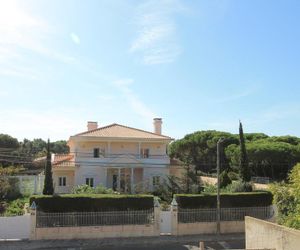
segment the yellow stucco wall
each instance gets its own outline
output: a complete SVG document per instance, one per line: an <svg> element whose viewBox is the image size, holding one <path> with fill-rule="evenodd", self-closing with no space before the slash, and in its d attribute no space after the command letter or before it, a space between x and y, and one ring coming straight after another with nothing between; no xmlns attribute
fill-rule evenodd
<svg viewBox="0 0 300 250"><path fill-rule="evenodd" d="M73 187L74 185L74 171L70 170L60 170L53 168L52 173L53 171L53 183L55 191L55 193L69 193ZM59 186L59 177L66 177L66 186Z"/></svg>

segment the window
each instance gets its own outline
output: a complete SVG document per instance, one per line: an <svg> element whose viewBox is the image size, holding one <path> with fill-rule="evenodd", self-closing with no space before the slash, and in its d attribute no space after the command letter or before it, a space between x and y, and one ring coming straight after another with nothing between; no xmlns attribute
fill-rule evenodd
<svg viewBox="0 0 300 250"><path fill-rule="evenodd" d="M140 154L142 159L143 158L149 158L149 149L147 148L142 148Z"/></svg>
<svg viewBox="0 0 300 250"><path fill-rule="evenodd" d="M59 186L66 186L66 177L59 177Z"/></svg>
<svg viewBox="0 0 300 250"><path fill-rule="evenodd" d="M158 186L160 183L160 176L153 176L152 183L153 181L153 186Z"/></svg>
<svg viewBox="0 0 300 250"><path fill-rule="evenodd" d="M99 158L100 154L100 152L99 148L94 148L94 158Z"/></svg>
<svg viewBox="0 0 300 250"><path fill-rule="evenodd" d="M87 178L85 179L86 181L86 185L91 186L89 187L94 187L94 178Z"/></svg>
<svg viewBox="0 0 300 250"><path fill-rule="evenodd" d="M103 148L94 148L94 153L93 151L94 158L99 158L100 156L104 157L105 153L105 149Z"/></svg>

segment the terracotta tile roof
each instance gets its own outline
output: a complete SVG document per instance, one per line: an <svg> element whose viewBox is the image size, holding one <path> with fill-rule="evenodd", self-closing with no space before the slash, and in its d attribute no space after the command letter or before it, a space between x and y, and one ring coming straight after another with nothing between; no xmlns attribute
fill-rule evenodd
<svg viewBox="0 0 300 250"><path fill-rule="evenodd" d="M139 129L134 128L114 123L113 124L93 130L77 134L74 136L79 136L98 137L102 137L109 138L107 137L116 138L124 138L135 139L133 138L142 139L156 139L169 140L173 140L171 137L157 134Z"/></svg>
<svg viewBox="0 0 300 250"><path fill-rule="evenodd" d="M55 166L56 165L64 165L64 164L73 162L74 158L74 155L70 154L55 154L54 157L53 163L51 163Z"/></svg>

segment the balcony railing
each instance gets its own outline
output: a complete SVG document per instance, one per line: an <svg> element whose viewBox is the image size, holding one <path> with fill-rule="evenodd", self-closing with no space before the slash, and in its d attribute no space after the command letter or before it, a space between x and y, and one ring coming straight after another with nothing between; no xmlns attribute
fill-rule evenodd
<svg viewBox="0 0 300 250"><path fill-rule="evenodd" d="M90 158L88 159L95 158L93 159L102 158L126 158L145 159L167 159L169 158L168 155L157 155L149 154L149 155L126 153L115 154L101 153L100 151L99 156L95 156L93 153L87 152L76 152L74 153L73 153L76 158Z"/></svg>

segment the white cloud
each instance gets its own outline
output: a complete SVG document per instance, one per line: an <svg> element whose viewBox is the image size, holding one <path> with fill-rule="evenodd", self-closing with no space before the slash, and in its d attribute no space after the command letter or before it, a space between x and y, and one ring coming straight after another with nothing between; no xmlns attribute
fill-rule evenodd
<svg viewBox="0 0 300 250"><path fill-rule="evenodd" d="M137 29L138 29L136 37L132 43L129 50L132 53L138 53L142 58L144 64L154 64L171 63L179 56L182 50L177 43L176 34L176 26L174 14L183 10L183 6L176 0L167 1L148 1L142 4L137 8L136 23Z"/></svg>
<svg viewBox="0 0 300 250"><path fill-rule="evenodd" d="M65 63L73 63L76 61L73 57L65 55L46 45L54 34L55 29L48 24L43 20L34 16L26 9L26 5L22 6L16 1L13 0L9 1L0 1L0 64L1 70L0 74L8 74L18 76L23 76L23 74L30 62L30 57L28 57L28 51L35 53L35 54ZM14 65L18 64L19 71L10 65ZM24 70L20 69L24 66Z"/></svg>
<svg viewBox="0 0 300 250"><path fill-rule="evenodd" d="M70 35L71 38L74 43L79 45L80 43L80 39L78 35L72 32Z"/></svg>
<svg viewBox="0 0 300 250"><path fill-rule="evenodd" d="M123 95L134 112L138 115L143 118L148 122L148 121L153 119L153 117L156 117L155 113L150 110L134 93L131 88L132 83L133 85L134 80L129 78L130 79L120 79L113 82L114 85L120 90Z"/></svg>

